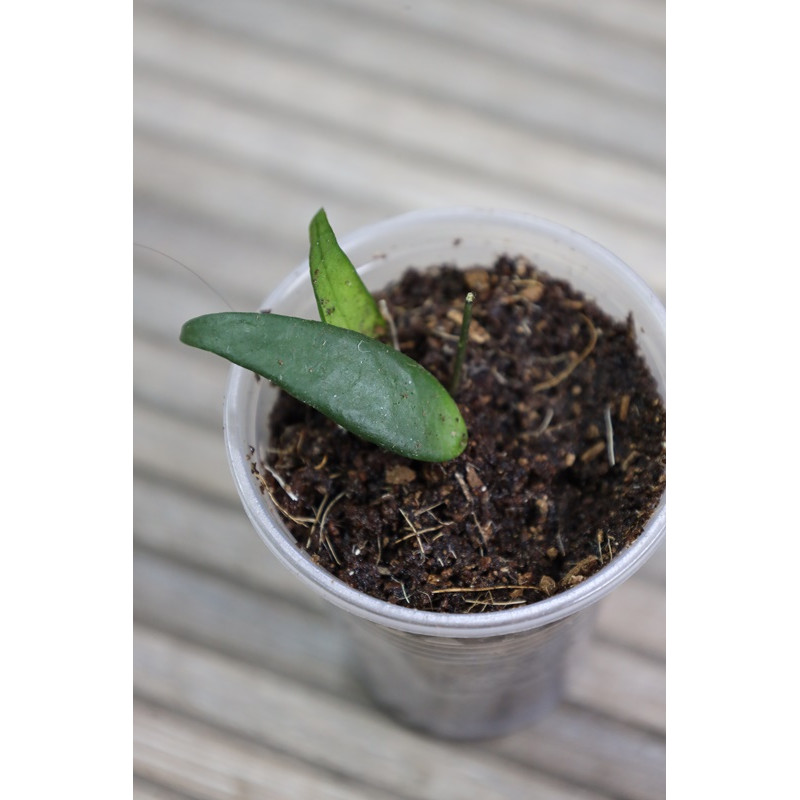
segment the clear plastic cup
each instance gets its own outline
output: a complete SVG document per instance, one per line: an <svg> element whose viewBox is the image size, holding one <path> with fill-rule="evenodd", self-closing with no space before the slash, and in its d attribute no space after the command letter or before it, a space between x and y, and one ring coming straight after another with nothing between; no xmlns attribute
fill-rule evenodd
<svg viewBox="0 0 800 800"><path fill-rule="evenodd" d="M234 479L248 517L267 546L288 569L330 605L331 613L349 639L354 667L374 701L401 722L439 737L469 739L497 736L532 723L556 705L562 696L567 670L591 627L596 603L640 568L661 543L666 531L665 495L635 543L582 583L550 598L505 610L471 614L440 613L397 606L361 593L317 566L295 540L269 498L262 494L250 468L251 446L262 460L267 446L267 417L278 393L266 380L256 381L251 371L232 367L224 411L226 447ZM370 289L377 290L395 280L411 265L419 268L446 263L464 268L491 265L499 255L524 256L545 272L568 281L616 319L624 320L633 312L640 351L665 399L666 353L666 314L661 302L636 274L604 247L567 228L527 214L466 208L450 208L409 213L338 238ZM266 299L261 308L314 320L318 316L306 261L291 272Z"/></svg>

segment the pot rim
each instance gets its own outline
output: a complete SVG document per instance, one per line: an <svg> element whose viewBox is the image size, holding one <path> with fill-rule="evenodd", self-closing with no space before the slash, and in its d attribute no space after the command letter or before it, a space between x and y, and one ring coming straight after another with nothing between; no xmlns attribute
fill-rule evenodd
<svg viewBox="0 0 800 800"><path fill-rule="evenodd" d="M284 565L330 603L357 616L386 627L410 633L453 638L476 638L512 634L544 626L588 608L632 575L653 553L664 538L666 530L666 490L637 540L594 574L579 584L549 598L512 608L473 614L427 611L395 605L356 590L313 562L305 550L298 546L269 500L262 494L252 476L249 451L237 434L240 428L238 414L247 393L253 390L253 373L234 365L230 371L224 409L224 429L227 455L236 486L247 514L260 537ZM660 330L666 329L666 313L663 305L639 275L603 246L563 225L523 212L455 206L406 213L358 229L339 238L345 252L376 236L383 236L420 224L451 222L490 222L539 232L569 242L573 248L594 256L621 277L648 308ZM261 308L270 308L270 298L281 295L308 276L307 259L290 272L267 297Z"/></svg>

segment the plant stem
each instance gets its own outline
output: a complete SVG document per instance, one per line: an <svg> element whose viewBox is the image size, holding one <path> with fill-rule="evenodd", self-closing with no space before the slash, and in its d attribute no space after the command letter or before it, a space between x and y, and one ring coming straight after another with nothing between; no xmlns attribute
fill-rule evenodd
<svg viewBox="0 0 800 800"><path fill-rule="evenodd" d="M472 307L474 300L474 294L470 291L466 296L459 341L455 363L449 389L451 395L455 395L459 387L462 367L463 363L469 334L469 330L472 314Z"/></svg>

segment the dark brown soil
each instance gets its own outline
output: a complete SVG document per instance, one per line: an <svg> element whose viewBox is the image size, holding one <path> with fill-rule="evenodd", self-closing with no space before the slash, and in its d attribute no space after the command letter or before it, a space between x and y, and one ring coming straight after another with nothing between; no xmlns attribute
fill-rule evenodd
<svg viewBox="0 0 800 800"><path fill-rule="evenodd" d="M445 266L422 272L411 270L384 294L396 324L400 347L447 384L453 364L465 295L470 290L476 294L469 344L457 398L471 438L463 455L443 464L416 462L384 452L354 437L313 410L283 393L272 414L270 468L252 466L286 517L288 526L316 562L359 590L392 603L447 612L491 611L536 601L579 583L637 538L663 491L665 478L665 412L649 372L637 353L634 320L618 324L564 283L548 278L522 259L501 258L494 267L462 271Z"/></svg>

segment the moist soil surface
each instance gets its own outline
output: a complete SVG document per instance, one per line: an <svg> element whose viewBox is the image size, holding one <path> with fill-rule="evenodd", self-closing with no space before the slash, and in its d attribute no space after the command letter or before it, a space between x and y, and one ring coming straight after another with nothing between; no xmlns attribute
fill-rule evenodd
<svg viewBox="0 0 800 800"><path fill-rule="evenodd" d="M665 482L665 411L650 373L637 352L635 321L615 322L566 283L547 277L524 259L503 257L495 265L462 271L445 265L420 271L410 268L399 282L377 296L385 298L396 328L399 347L447 385L452 371L467 291L475 295L469 342L456 399L469 429L469 445L460 457L445 463L424 463L390 454L353 436L317 412L282 392L270 416L269 468L254 461L251 468L281 510L300 547L306 547L314 561L358 590L389 602L420 609L462 613L498 610L543 599L583 581L636 539L660 498Z"/></svg>

